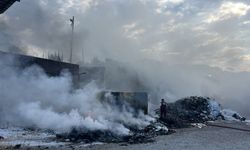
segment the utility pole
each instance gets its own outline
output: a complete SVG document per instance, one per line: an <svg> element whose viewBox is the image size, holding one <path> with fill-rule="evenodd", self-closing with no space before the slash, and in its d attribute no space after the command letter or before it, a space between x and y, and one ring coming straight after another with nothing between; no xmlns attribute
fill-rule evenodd
<svg viewBox="0 0 250 150"><path fill-rule="evenodd" d="M82 50L82 62L84 65L84 47Z"/></svg>
<svg viewBox="0 0 250 150"><path fill-rule="evenodd" d="M72 63L73 47L74 33L74 27L75 21L74 16L70 19L72 30L71 36L70 47L70 63Z"/></svg>

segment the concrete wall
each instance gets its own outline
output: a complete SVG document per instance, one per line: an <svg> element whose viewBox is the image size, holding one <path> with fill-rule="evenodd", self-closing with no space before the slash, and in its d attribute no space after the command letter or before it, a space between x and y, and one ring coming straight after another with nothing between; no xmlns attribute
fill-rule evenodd
<svg viewBox="0 0 250 150"><path fill-rule="evenodd" d="M33 65L37 65L41 67L48 76L59 76L63 70L67 70L68 71L72 74L74 86L77 87L78 87L79 75L79 66L75 64L73 64L51 60L40 58L30 56L15 54L3 52L0 52L0 59L3 60L4 58L13 59L13 64L10 65L14 65L19 68L23 69L27 67L29 67Z"/></svg>
<svg viewBox="0 0 250 150"><path fill-rule="evenodd" d="M104 73L105 75L105 68L101 66L84 66L79 69L79 65L62 62L40 58L29 56L14 54L10 53L0 52L0 60L8 59L15 60L9 65L13 65L16 67L23 69L30 66L35 65L37 65L41 67L48 76L59 76L63 70L67 70L71 73L73 77L73 81L75 88L77 88L85 85L91 81L95 81L101 88L105 89L104 84L105 78ZM113 91L109 92L105 91L101 93L100 94L100 100L107 101L107 97L104 96L109 93L113 98L115 100L115 104L119 106L123 104L128 104L137 111L142 110L146 115L148 112L148 94L145 92L125 92L121 91L117 92Z"/></svg>

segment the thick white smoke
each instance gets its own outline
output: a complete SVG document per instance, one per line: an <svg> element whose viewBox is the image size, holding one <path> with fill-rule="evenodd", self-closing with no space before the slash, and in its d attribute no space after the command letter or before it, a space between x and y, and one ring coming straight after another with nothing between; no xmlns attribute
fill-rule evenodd
<svg viewBox="0 0 250 150"><path fill-rule="evenodd" d="M169 103L184 97L195 96L199 96L210 97L221 103L223 108L229 108L239 112L246 117L250 117L249 104L249 99L250 95L248 91L249 88L250 74L249 72L237 72L223 71L219 68L202 65L190 65L174 64L168 65L168 62L146 60L142 61L139 61L123 63L115 62L103 62L106 66L106 71L107 77L106 86L114 90L117 89L121 90L140 91L147 91L150 96L150 101L151 111L158 107L159 107L160 99L165 98Z"/></svg>
<svg viewBox="0 0 250 150"><path fill-rule="evenodd" d="M224 1L169 0L57 0L24 0L14 5L4 14L0 16L0 49L7 51L23 51L29 54L42 56L59 51L64 54L65 61L69 55L70 27L69 19L74 15L76 19L74 50L74 62L82 60L82 50L84 49L85 62L95 57L103 60L112 58L124 64L117 67L126 69L114 69L117 62L107 70L107 76L112 82L108 81L110 89L137 91L137 89L150 92L152 103L158 106L160 98L165 98L169 101L173 101L179 98L192 95L210 96L221 102L222 106L229 107L250 116L249 89L250 82L249 65L249 47L250 3L246 0Z"/></svg>
<svg viewBox="0 0 250 150"><path fill-rule="evenodd" d="M148 124L151 118L142 114L135 118L132 111L128 109L119 109L113 106L109 106L108 104L101 103L97 96L100 91L101 91L93 81L81 89L76 90L72 89L71 80L71 76L66 72L58 77L49 77L44 73L42 69L37 66L33 66L22 70L14 67L15 60L11 58L0 60L0 103L1 101L0 110L0 123L3 124L9 123L13 125L17 125L27 127L36 127L44 129L52 129L58 131L68 131L73 127L81 127L90 130L96 130L100 129L105 130L109 130L115 133L122 134L128 134L129 130L123 125L142 127Z"/></svg>

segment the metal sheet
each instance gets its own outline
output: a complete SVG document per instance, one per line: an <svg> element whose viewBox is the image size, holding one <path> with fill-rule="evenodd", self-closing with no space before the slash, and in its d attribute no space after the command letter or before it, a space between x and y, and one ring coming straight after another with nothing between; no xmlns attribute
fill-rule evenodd
<svg viewBox="0 0 250 150"><path fill-rule="evenodd" d="M7 9L17 1L20 2L20 0L0 0L0 14L4 13Z"/></svg>

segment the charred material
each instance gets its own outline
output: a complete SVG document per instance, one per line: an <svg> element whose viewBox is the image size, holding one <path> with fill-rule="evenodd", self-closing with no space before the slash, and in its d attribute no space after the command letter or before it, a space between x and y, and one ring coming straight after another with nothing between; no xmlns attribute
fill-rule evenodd
<svg viewBox="0 0 250 150"><path fill-rule="evenodd" d="M5 139L4 138L3 136L0 136L0 141Z"/></svg>
<svg viewBox="0 0 250 150"><path fill-rule="evenodd" d="M77 142L91 143L94 142L115 143L127 143L131 144L146 143L153 142L154 140L153 138L157 136L170 134L174 132L169 132L168 128L164 125L158 122L155 122L151 124L142 129L139 129L135 127L130 127L131 134L127 135L120 135L112 132L108 130L95 130L91 131L91 130L77 128L73 128L69 133L57 134L56 137L60 140L64 141Z"/></svg>
<svg viewBox="0 0 250 150"><path fill-rule="evenodd" d="M122 141L122 137L111 132L107 130L96 130L92 131L85 129L73 128L69 133L57 134L56 136L59 140L63 140L73 142L79 142L90 143L98 141L99 142L105 142L109 143L114 142L120 142Z"/></svg>
<svg viewBox="0 0 250 150"><path fill-rule="evenodd" d="M20 149L22 145L20 144L18 144L14 146L14 149Z"/></svg>

